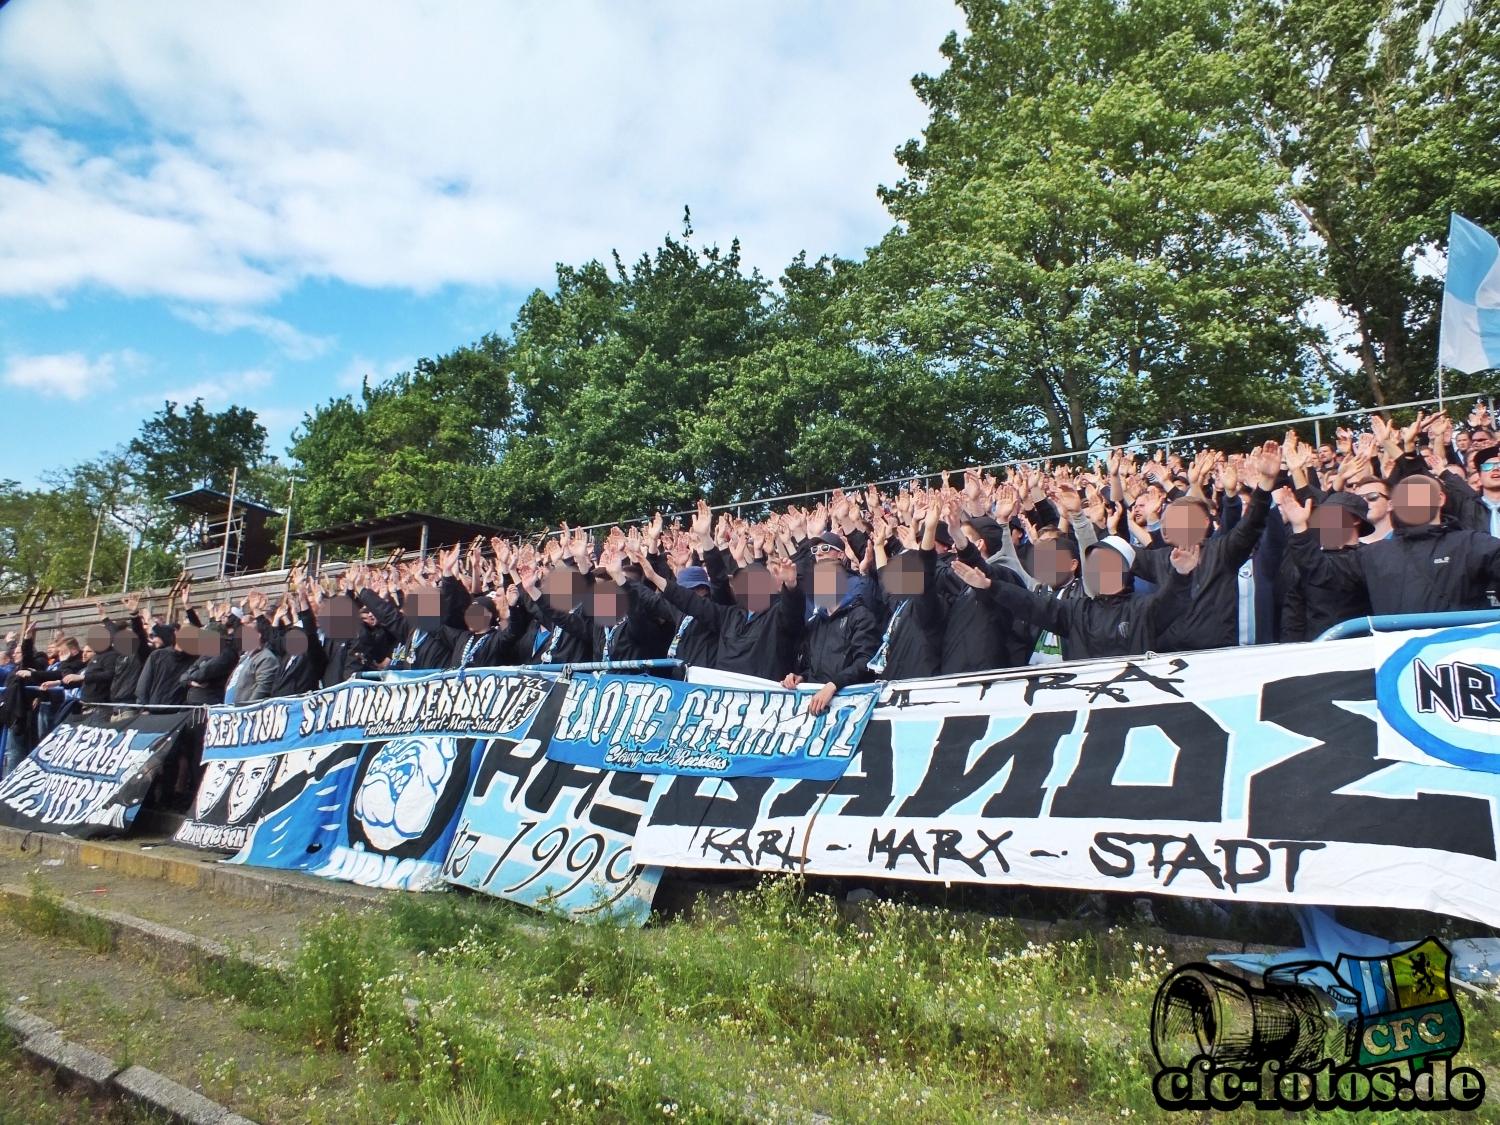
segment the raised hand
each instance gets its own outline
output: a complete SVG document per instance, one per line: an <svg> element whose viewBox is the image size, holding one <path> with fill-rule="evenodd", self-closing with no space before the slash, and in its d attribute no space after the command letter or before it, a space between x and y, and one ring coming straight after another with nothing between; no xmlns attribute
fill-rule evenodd
<svg viewBox="0 0 1500 1125"><path fill-rule="evenodd" d="M1268 492L1274 489L1282 467L1282 457L1281 446L1273 440L1268 440L1254 456L1254 466L1260 477L1260 487Z"/></svg>
<svg viewBox="0 0 1500 1125"><path fill-rule="evenodd" d="M827 530L829 522L829 512L826 506L820 502L807 516L807 533L809 537L816 538L821 535Z"/></svg>
<svg viewBox="0 0 1500 1125"><path fill-rule="evenodd" d="M1020 508L1020 498L1015 488L1007 484L997 489L994 505L994 518L1001 524L1007 523Z"/></svg>
<svg viewBox="0 0 1500 1125"><path fill-rule="evenodd" d="M970 566L959 560L953 560L952 565L953 571L967 584L973 588L982 589L990 588L992 581L984 571L976 567Z"/></svg>
<svg viewBox="0 0 1500 1125"><path fill-rule="evenodd" d="M1189 575L1198 565L1201 560L1202 544L1200 543L1187 548L1181 547L1174 547L1171 552L1170 561L1174 570L1181 575Z"/></svg>
<svg viewBox="0 0 1500 1125"><path fill-rule="evenodd" d="M1299 501L1291 488L1283 487L1275 492L1274 497L1283 518L1294 533L1299 533L1307 530L1312 516L1313 504L1310 498L1305 504Z"/></svg>
<svg viewBox="0 0 1500 1125"><path fill-rule="evenodd" d="M777 555L767 557L766 567L785 589L794 589L797 584L797 573L795 564L790 560Z"/></svg>

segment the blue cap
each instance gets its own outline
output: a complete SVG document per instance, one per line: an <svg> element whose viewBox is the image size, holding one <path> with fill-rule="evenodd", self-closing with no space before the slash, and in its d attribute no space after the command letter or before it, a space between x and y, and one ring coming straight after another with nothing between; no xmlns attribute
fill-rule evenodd
<svg viewBox="0 0 1500 1125"><path fill-rule="evenodd" d="M711 583L706 569L700 566L689 566L683 568L676 576L676 581L678 585L684 588L709 587Z"/></svg>

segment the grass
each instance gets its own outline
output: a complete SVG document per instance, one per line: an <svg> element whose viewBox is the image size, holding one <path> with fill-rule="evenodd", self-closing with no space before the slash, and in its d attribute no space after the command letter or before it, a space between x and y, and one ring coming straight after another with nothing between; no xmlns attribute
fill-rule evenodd
<svg viewBox="0 0 1500 1125"><path fill-rule="evenodd" d="M68 909L59 896L37 874L27 875L29 894L25 899L8 897L0 901L6 914L19 924L35 933L72 940L96 953L104 954L113 950L114 930L102 920Z"/></svg>
<svg viewBox="0 0 1500 1125"><path fill-rule="evenodd" d="M1013 921L928 906L877 901L854 909L784 878L709 903L645 930L571 923L495 902L452 895L397 896L387 912L330 915L308 931L292 967L281 974L236 962L198 966L199 985L242 1013L242 1021L318 1058L348 1065L336 1096L309 1071L308 1120L466 1125L523 1122L574 1123L812 1121L975 1124L990 1121L1172 1119L1150 1099L1149 1006L1168 965L1166 954L1128 928L1078 925L1056 940L1034 941ZM1469 1030L1462 1060L1485 1069L1500 1091L1500 1002L1460 996ZM235 1063L224 1060L225 1083L235 1085ZM1465 1120L1496 1120L1487 1105ZM1240 1120L1264 1120L1247 1107Z"/></svg>
<svg viewBox="0 0 1500 1125"><path fill-rule="evenodd" d="M139 1107L110 1098L99 1099L81 1090L60 1085L49 1070L31 1065L24 1060L11 1034L0 1027L0 1125L157 1125L166 1120Z"/></svg>

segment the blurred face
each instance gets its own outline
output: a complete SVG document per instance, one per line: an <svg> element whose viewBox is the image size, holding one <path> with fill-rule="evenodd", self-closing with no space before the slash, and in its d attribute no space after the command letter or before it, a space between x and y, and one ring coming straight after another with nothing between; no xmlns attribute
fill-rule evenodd
<svg viewBox="0 0 1500 1125"><path fill-rule="evenodd" d="M288 656L300 656L307 652L309 643L305 632L300 628L290 628L283 636L283 646Z"/></svg>
<svg viewBox="0 0 1500 1125"><path fill-rule="evenodd" d="M921 596L925 589L925 571L920 558L914 552L904 552L890 559L886 567L880 570L879 575L883 590L888 594L899 597Z"/></svg>
<svg viewBox="0 0 1500 1125"><path fill-rule="evenodd" d="M255 652L262 647L263 641L259 629L252 625L243 625L240 631L241 651L247 654Z"/></svg>
<svg viewBox="0 0 1500 1125"><path fill-rule="evenodd" d="M1056 539L1045 539L1036 544L1033 556L1033 573L1038 581L1048 586L1057 587L1064 585L1072 579L1077 569L1077 561L1072 552L1060 546Z"/></svg>
<svg viewBox="0 0 1500 1125"><path fill-rule="evenodd" d="M86 658L91 659L96 655L110 649L112 642L112 637L108 628L102 625L93 625L87 631L85 637L86 641L85 652Z"/></svg>
<svg viewBox="0 0 1500 1125"><path fill-rule="evenodd" d="M1325 550L1338 550L1357 543L1359 534L1356 517L1348 509L1338 505L1327 504L1316 507L1312 517L1312 525L1318 532L1320 543Z"/></svg>
<svg viewBox="0 0 1500 1125"><path fill-rule="evenodd" d="M1123 557L1111 548L1101 547L1089 551L1084 563L1086 575L1101 594L1107 596L1121 593L1124 589L1126 569Z"/></svg>
<svg viewBox="0 0 1500 1125"><path fill-rule="evenodd" d="M593 584L588 596L589 612L596 622L608 628L618 623L624 615L626 607L616 585L612 581Z"/></svg>
<svg viewBox="0 0 1500 1125"><path fill-rule="evenodd" d="M122 656L134 655L138 644L138 640L134 632L128 628L119 630L114 636L109 646Z"/></svg>
<svg viewBox="0 0 1500 1125"><path fill-rule="evenodd" d="M1163 515L1162 531L1165 541L1174 547L1190 547L1202 542L1209 534L1210 524L1207 514L1196 504L1178 501L1168 505Z"/></svg>
<svg viewBox="0 0 1500 1125"><path fill-rule="evenodd" d="M220 654L223 648L224 636L216 629L205 629L199 631L197 639L197 654L201 657L213 658Z"/></svg>
<svg viewBox="0 0 1500 1125"><path fill-rule="evenodd" d="M356 613L355 603L346 596L337 596L326 601L322 625L331 639L340 640L353 639L359 632L359 619Z"/></svg>
<svg viewBox="0 0 1500 1125"><path fill-rule="evenodd" d="M1435 480L1423 476L1406 477L1398 483L1392 497L1392 512L1395 522L1404 526L1414 527L1435 523L1439 518L1442 502L1442 490Z"/></svg>
<svg viewBox="0 0 1500 1125"><path fill-rule="evenodd" d="M1390 512L1390 504L1389 495L1384 484L1369 482L1358 488L1357 494L1365 501L1368 507L1368 519L1373 524L1377 524L1388 516Z"/></svg>
<svg viewBox="0 0 1500 1125"><path fill-rule="evenodd" d="M198 640L200 629L190 623L184 623L176 632L175 647L182 652L195 656L199 655Z"/></svg>
<svg viewBox="0 0 1500 1125"><path fill-rule="evenodd" d="M561 567L549 571L544 580L543 592L548 604L555 612L567 614L585 602L586 594L584 577L575 570Z"/></svg>
<svg viewBox="0 0 1500 1125"><path fill-rule="evenodd" d="M441 625L441 593L437 586L420 586L412 594L412 604L406 608L414 611L418 627L425 629L435 629Z"/></svg>
<svg viewBox="0 0 1500 1125"><path fill-rule="evenodd" d="M482 634L489 631L491 627L491 616L479 603L472 603L465 609L464 616L465 627L473 634Z"/></svg>
<svg viewBox="0 0 1500 1125"><path fill-rule="evenodd" d="M830 612L838 607L848 590L849 574L841 561L823 556L815 562L812 580L813 584L813 601L816 606Z"/></svg>
<svg viewBox="0 0 1500 1125"><path fill-rule="evenodd" d="M773 575L762 566L753 565L737 572L730 581L730 587L738 606L749 613L760 612L768 609L779 584Z"/></svg>

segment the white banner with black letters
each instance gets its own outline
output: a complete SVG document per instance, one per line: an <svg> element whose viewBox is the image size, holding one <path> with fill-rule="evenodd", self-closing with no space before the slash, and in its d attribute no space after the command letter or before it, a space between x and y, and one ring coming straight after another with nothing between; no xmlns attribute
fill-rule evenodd
<svg viewBox="0 0 1500 1125"><path fill-rule="evenodd" d="M1076 664L890 685L845 776L834 782L790 778L658 776L635 840L635 862L673 867L738 868L845 876L1033 885L1274 902L1426 909L1500 925L1500 868L1496 856L1496 797L1500 792L1500 627L1488 626L1389 635L1320 644L1272 646Z"/></svg>

